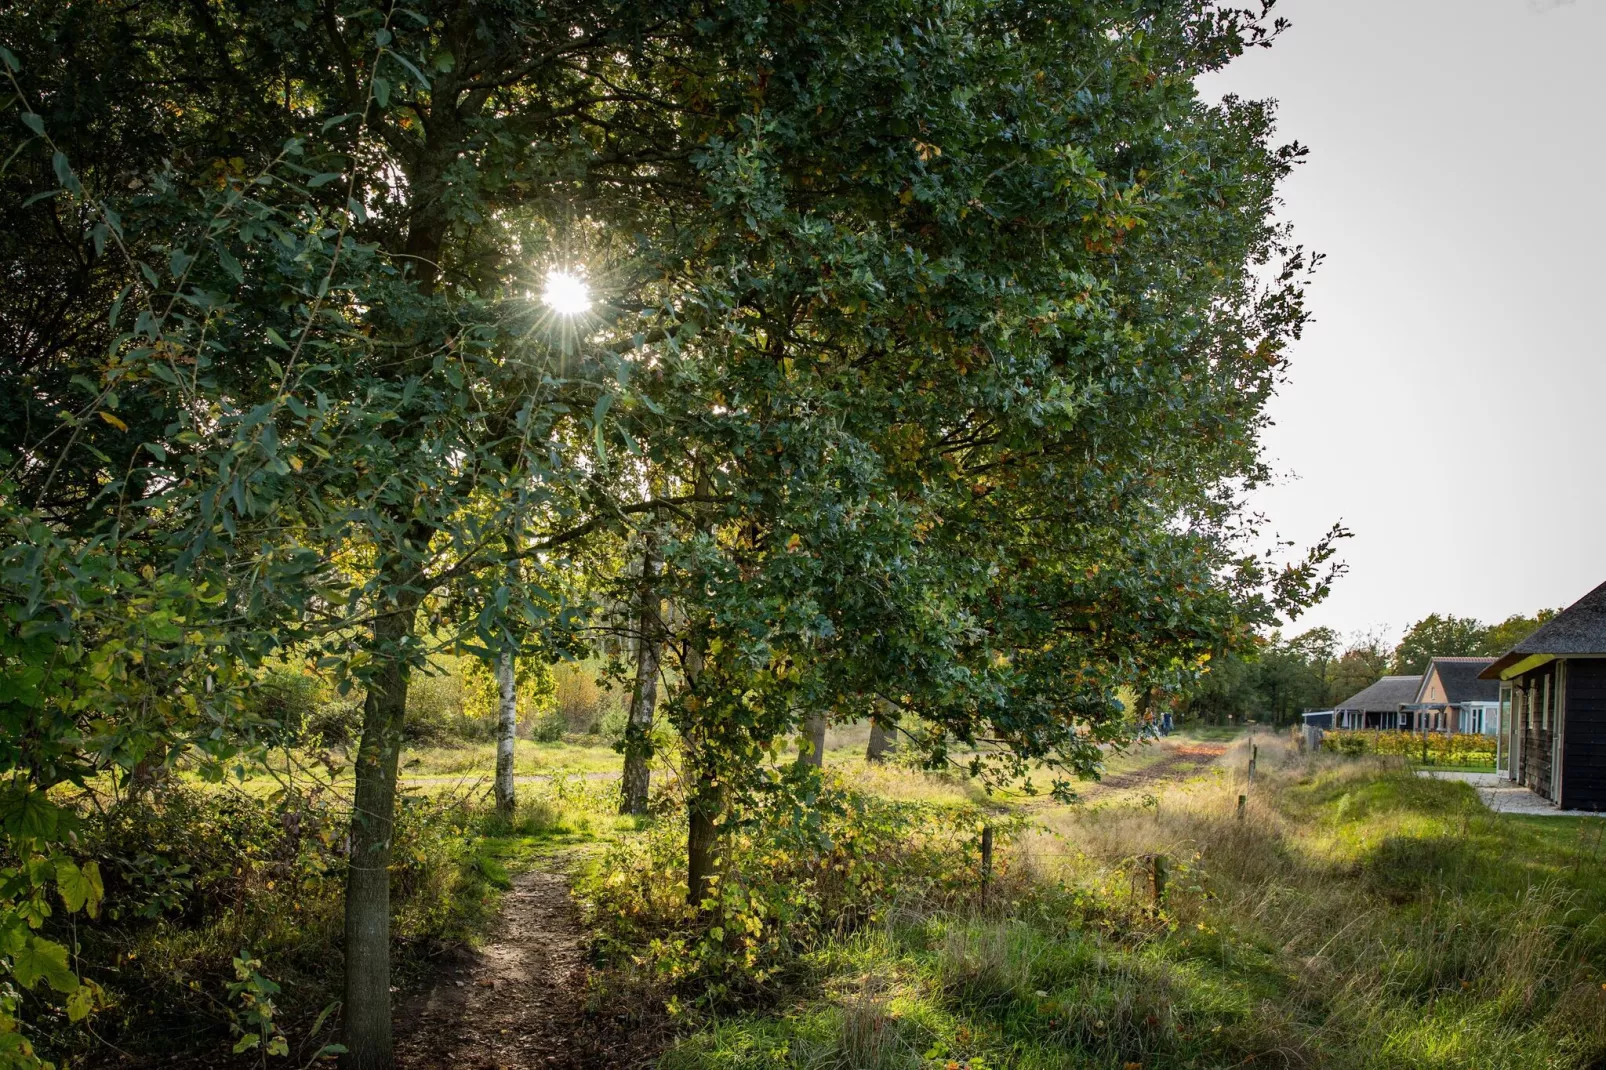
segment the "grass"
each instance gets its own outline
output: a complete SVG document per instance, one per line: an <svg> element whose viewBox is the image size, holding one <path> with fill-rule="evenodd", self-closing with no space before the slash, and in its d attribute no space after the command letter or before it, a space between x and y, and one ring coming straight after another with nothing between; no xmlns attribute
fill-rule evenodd
<svg viewBox="0 0 1606 1070"><path fill-rule="evenodd" d="M1153 803L1036 810L1039 829L1007 850L997 899L956 911L898 910L887 921L830 942L804 957L802 980L775 1005L704 1021L662 1059L666 1070L713 1068L964 1068L1310 1066L1349 1067L1587 1067L1606 1056L1606 821L1498 816L1486 812L1467 785L1415 777L1403 760L1302 755L1261 734L1259 771L1243 822L1234 817L1247 743L1232 748L1217 768L1164 791ZM1166 855L1172 876L1163 906L1150 905L1141 876L1146 855Z"/></svg>
<svg viewBox="0 0 1606 1070"><path fill-rule="evenodd" d="M1210 730L1109 754L1107 775L1142 771L1191 743L1231 742L1218 762L1169 763L1166 782L1092 794L1081 806L984 792L965 778L864 763L861 739L833 738L826 760L856 791L943 813L1027 814L1031 830L998 848L996 881L986 902L967 890L969 860L959 859L959 897L897 900L855 927L840 926L798 942L795 961L734 1003L687 1008L661 1065L667 1069L790 1067L811 1070L967 1070L1258 1066L1588 1068L1606 1058L1606 820L1492 816L1466 784L1415 777L1408 759L1297 754L1282 738L1258 732L1259 768L1244 821L1235 817L1250 742L1242 730ZM520 742L519 774L574 773L520 784L520 812L503 823L455 786L490 774L490 746L414 750L406 767L420 806L462 806L467 815L416 841L422 856L398 882L398 980L428 983L430 947L482 941L517 873L608 844L662 839L673 856L685 841L670 817L640 821L613 814L614 783L584 775L616 770L619 757L603 744ZM232 879L244 908L194 929L160 925L138 939L139 976L214 979L240 945L260 950L295 994L291 1021L333 999L333 974L314 950L336 936L338 884L309 876L289 915L266 908L279 855L265 847L260 872ZM133 1015L141 997L131 988L119 1036L154 1036L155 1019ZM1150 902L1146 873L1152 855L1165 856L1170 880L1163 903ZM255 777L242 794L264 799L274 780ZM907 863L893 850L870 863L891 872ZM591 1002L608 1003L611 979L603 974ZM657 952L644 943L631 953L649 963Z"/></svg>

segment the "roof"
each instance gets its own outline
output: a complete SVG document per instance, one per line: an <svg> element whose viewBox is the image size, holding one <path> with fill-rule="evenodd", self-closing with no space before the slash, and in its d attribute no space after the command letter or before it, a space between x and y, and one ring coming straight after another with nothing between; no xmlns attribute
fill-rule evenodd
<svg viewBox="0 0 1606 1070"><path fill-rule="evenodd" d="M1533 655L1562 656L1591 655L1606 655L1606 582L1592 590L1548 622L1538 628L1483 670L1482 677L1498 680L1502 671Z"/></svg>
<svg viewBox="0 0 1606 1070"><path fill-rule="evenodd" d="M1432 659L1428 673L1437 672L1448 703L1453 705L1465 702L1495 702L1499 700L1499 679L1483 680L1479 674L1496 660L1490 657L1437 657Z"/></svg>
<svg viewBox="0 0 1606 1070"><path fill-rule="evenodd" d="M1386 676L1342 702L1335 705L1334 710L1373 712L1395 712L1399 705L1414 702L1423 678L1419 675Z"/></svg>

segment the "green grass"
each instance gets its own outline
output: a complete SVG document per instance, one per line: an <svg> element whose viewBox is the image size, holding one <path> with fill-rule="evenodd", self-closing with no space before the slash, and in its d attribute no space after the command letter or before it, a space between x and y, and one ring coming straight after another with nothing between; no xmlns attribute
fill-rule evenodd
<svg viewBox="0 0 1606 1070"><path fill-rule="evenodd" d="M1606 1055L1606 820L1493 816L1467 785L1416 777L1400 763L1297 756L1280 741L1260 736L1260 768L1245 821L1232 817L1240 786L1230 771L1166 791L1158 804L1041 810L1042 831L1008 849L1006 875L992 904L932 911L907 903L881 923L825 943L803 957L796 981L770 1005L703 1020L660 1063L668 1070L795 1068L1084 1068L1274 1066L1377 1067L1589 1067ZM1171 887L1162 911L1153 912L1133 874L1152 851L1171 860ZM1242 764L1241 744L1220 763L1228 771Z"/></svg>

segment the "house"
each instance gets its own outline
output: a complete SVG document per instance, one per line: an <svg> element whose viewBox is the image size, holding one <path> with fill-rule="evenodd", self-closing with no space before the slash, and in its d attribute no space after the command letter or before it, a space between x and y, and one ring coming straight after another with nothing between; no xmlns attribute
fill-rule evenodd
<svg viewBox="0 0 1606 1070"><path fill-rule="evenodd" d="M1420 689L1424 677L1416 675L1387 675L1360 692L1333 707L1334 727L1345 729L1375 728L1410 729L1409 714L1403 713L1401 707L1413 703Z"/></svg>
<svg viewBox="0 0 1606 1070"><path fill-rule="evenodd" d="M1334 727L1335 712L1331 709L1306 711L1302 715L1303 723L1309 727L1327 730Z"/></svg>
<svg viewBox="0 0 1606 1070"><path fill-rule="evenodd" d="M1401 710L1409 716L1409 723L1402 726L1417 732L1468 733L1494 736L1497 732L1500 688L1498 680L1483 680L1479 674L1496 660L1488 657L1434 657L1424 673L1416 697Z"/></svg>
<svg viewBox="0 0 1606 1070"><path fill-rule="evenodd" d="M1595 810L1606 808L1606 584L1602 584L1517 644L1481 672L1482 679L1499 681L1502 728L1497 765L1506 777L1526 786L1562 809Z"/></svg>

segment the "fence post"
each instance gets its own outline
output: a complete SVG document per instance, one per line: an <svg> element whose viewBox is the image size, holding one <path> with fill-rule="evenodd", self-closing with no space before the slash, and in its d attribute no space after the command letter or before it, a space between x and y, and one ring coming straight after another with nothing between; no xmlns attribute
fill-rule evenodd
<svg viewBox="0 0 1606 1070"><path fill-rule="evenodd" d="M981 865L980 869L981 897L985 901L992 872L994 837L994 831L992 825L986 825L982 827L981 840Z"/></svg>
<svg viewBox="0 0 1606 1070"><path fill-rule="evenodd" d="M1239 820L1243 820L1245 816L1246 808L1247 795L1241 793L1238 797L1236 814Z"/></svg>
<svg viewBox="0 0 1606 1070"><path fill-rule="evenodd" d="M1158 910L1164 897L1168 878L1168 860L1164 854L1155 854L1150 857L1150 891L1151 903Z"/></svg>
<svg viewBox="0 0 1606 1070"><path fill-rule="evenodd" d="M1255 775L1258 757L1258 746L1251 742L1248 770L1248 781L1252 783Z"/></svg>

